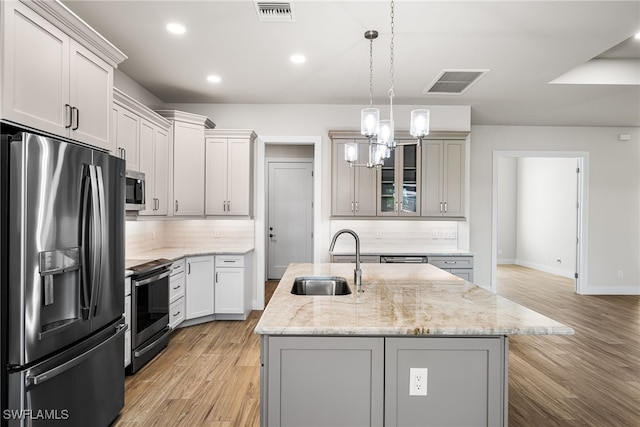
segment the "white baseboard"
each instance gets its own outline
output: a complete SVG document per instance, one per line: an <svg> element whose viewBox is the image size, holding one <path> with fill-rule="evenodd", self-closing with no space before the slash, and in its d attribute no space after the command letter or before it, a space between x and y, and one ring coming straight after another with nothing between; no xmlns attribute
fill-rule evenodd
<svg viewBox="0 0 640 427"><path fill-rule="evenodd" d="M580 294L587 295L640 295L640 286L619 286L615 287L597 286L592 287L590 286Z"/></svg>
<svg viewBox="0 0 640 427"><path fill-rule="evenodd" d="M551 267L530 262L521 260L515 260L514 264L530 268L544 272L561 276L567 278L573 279L575 276L575 272L557 268Z"/></svg>
<svg viewBox="0 0 640 427"><path fill-rule="evenodd" d="M497 259L497 261L496 261L498 265L512 264L516 264L516 260L514 259Z"/></svg>

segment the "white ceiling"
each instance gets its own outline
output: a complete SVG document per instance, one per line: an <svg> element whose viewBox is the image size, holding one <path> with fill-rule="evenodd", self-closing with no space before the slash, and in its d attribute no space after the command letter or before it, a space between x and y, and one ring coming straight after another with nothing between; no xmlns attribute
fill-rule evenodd
<svg viewBox="0 0 640 427"><path fill-rule="evenodd" d="M640 39L632 39L640 30L640 1L425 1L395 0L395 103L411 105L471 105L472 124L640 126L640 84L548 84L553 80L602 54L609 59L640 61ZM119 66L121 70L166 103L205 103L368 104L368 41L362 36L366 30L375 29L381 34L374 44L374 104L388 104L389 79L390 6L388 1L293 1L296 22L281 23L259 22L253 0L220 1L216 0L184 1L147 0L135 1L65 0L65 4L130 57ZM461 96L423 95L424 91L443 69L486 69L491 70ZM185 34L178 36L166 32L166 23L177 21L188 27ZM293 53L302 53L308 58L305 64L296 66L288 60ZM223 80L217 84L207 83L206 76L216 73Z"/></svg>

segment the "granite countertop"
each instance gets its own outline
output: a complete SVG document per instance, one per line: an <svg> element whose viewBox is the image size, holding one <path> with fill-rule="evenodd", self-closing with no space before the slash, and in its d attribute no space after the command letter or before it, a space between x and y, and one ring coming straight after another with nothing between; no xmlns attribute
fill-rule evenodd
<svg viewBox="0 0 640 427"><path fill-rule="evenodd" d="M574 333L573 329L541 314L513 302L428 264L367 264L363 266L362 287L365 292L355 295L352 264L334 264L290 264L255 329L256 333L266 335L396 335L485 336L528 334L550 335L555 334L569 335ZM352 295L340 296L300 296L289 293L294 279L301 276L340 276L346 278L352 291Z"/></svg>
<svg viewBox="0 0 640 427"><path fill-rule="evenodd" d="M254 250L254 247L220 247L204 248L200 247L196 248L182 247L165 247L139 253L125 259L125 268L129 268L143 262L163 258L175 261L185 257L208 255L245 255Z"/></svg>

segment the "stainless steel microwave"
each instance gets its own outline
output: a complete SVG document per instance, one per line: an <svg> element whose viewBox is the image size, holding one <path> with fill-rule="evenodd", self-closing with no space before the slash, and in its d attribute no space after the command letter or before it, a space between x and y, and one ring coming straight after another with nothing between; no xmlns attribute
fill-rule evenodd
<svg viewBox="0 0 640 427"><path fill-rule="evenodd" d="M145 173L128 170L126 172L126 182L125 187L126 191L125 208L128 211L137 211L145 209Z"/></svg>

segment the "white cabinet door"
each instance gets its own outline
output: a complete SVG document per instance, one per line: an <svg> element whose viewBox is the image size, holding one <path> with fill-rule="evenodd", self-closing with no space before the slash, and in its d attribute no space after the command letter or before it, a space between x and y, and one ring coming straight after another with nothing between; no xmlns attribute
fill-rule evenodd
<svg viewBox="0 0 640 427"><path fill-rule="evenodd" d="M154 215L156 206L154 185L155 181L154 152L154 136L155 130L153 125L146 120L141 119L139 125L139 171L145 173L145 209L139 212L139 215Z"/></svg>
<svg viewBox="0 0 640 427"><path fill-rule="evenodd" d="M112 103L113 81L113 68L87 49L72 40L70 48L70 104L74 109L74 123L72 124L70 137L77 140L115 152L115 143L110 136L110 116Z"/></svg>
<svg viewBox="0 0 640 427"><path fill-rule="evenodd" d="M185 291L186 315L186 320L200 317L210 315L214 313L214 256L202 256L200 257L191 257L186 259L186 287Z"/></svg>
<svg viewBox="0 0 640 427"><path fill-rule="evenodd" d="M251 191L252 178L251 169L253 165L251 153L251 141L247 139L229 139L227 149L227 201L228 199L227 212L228 215L250 215Z"/></svg>
<svg viewBox="0 0 640 427"><path fill-rule="evenodd" d="M2 22L4 35L3 46L2 117L26 125L62 136L66 136L70 127L69 84L69 50L70 38L64 33L18 2L4 2Z"/></svg>
<svg viewBox="0 0 640 427"><path fill-rule="evenodd" d="M76 42L61 30L19 2L3 2L2 33L2 117L21 124L62 136L78 140L113 152L115 148L110 132L110 127L113 79L113 67Z"/></svg>
<svg viewBox="0 0 640 427"><path fill-rule="evenodd" d="M227 210L227 138L206 138L206 215L227 215Z"/></svg>
<svg viewBox="0 0 640 427"><path fill-rule="evenodd" d="M156 199L156 206L155 215L167 215L168 209L168 194L169 172L169 133L163 129L156 128L155 131L154 169L155 167L154 180L154 196Z"/></svg>
<svg viewBox="0 0 640 427"><path fill-rule="evenodd" d="M138 115L120 106L114 106L114 109L117 109L116 125L116 143L118 149L124 149L126 161L126 170L140 171L139 154L139 132L140 120Z"/></svg>
<svg viewBox="0 0 640 427"><path fill-rule="evenodd" d="M175 216L204 216L205 180L205 149L204 126L175 121L174 126L174 201L173 212Z"/></svg>
<svg viewBox="0 0 640 427"><path fill-rule="evenodd" d="M244 268L216 268L215 279L215 314L244 314Z"/></svg>

